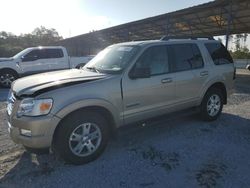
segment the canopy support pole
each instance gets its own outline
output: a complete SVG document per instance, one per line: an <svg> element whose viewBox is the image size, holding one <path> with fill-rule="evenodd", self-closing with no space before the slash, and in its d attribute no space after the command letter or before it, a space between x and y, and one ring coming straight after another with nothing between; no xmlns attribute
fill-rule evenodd
<svg viewBox="0 0 250 188"><path fill-rule="evenodd" d="M226 47L228 50L229 38L231 31L232 16L232 0L228 0L229 9L228 12L227 26L226 37Z"/></svg>

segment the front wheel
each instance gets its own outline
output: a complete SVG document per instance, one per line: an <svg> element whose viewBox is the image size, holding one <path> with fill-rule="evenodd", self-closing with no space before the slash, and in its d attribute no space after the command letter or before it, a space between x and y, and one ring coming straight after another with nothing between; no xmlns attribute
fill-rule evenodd
<svg viewBox="0 0 250 188"><path fill-rule="evenodd" d="M250 71L250 65L247 65L246 69Z"/></svg>
<svg viewBox="0 0 250 188"><path fill-rule="evenodd" d="M0 86L7 88L9 88L10 87L12 82L18 78L18 76L16 72L9 70L2 70L4 71L0 71Z"/></svg>
<svg viewBox="0 0 250 188"><path fill-rule="evenodd" d="M201 107L201 116L203 120L210 121L216 120L220 115L223 107L223 97L221 91L222 90L216 89L209 89L205 95L202 102Z"/></svg>
<svg viewBox="0 0 250 188"><path fill-rule="evenodd" d="M82 164L87 163L94 160L99 157L104 150L107 144L109 135L108 125L106 119L102 115L95 113L88 112L84 111L84 112L79 111L72 114L68 117L62 122L56 135L55 142L55 149L58 154L67 162L74 164Z"/></svg>

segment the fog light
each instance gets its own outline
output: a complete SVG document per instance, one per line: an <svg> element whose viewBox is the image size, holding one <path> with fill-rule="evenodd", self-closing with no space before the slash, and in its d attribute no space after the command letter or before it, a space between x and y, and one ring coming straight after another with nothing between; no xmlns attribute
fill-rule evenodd
<svg viewBox="0 0 250 188"><path fill-rule="evenodd" d="M24 136L31 137L32 135L30 130L20 129L20 134Z"/></svg>

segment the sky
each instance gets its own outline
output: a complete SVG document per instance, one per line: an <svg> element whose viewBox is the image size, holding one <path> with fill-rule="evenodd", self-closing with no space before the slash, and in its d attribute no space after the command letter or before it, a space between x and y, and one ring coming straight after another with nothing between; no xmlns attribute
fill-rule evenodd
<svg viewBox="0 0 250 188"><path fill-rule="evenodd" d="M121 24L146 18L193 6L211 1L209 0L0 0L0 5L1 9L0 14L1 21L0 22L0 31L5 31L13 33L17 35L21 34L30 33L37 27L44 26L47 28L55 28L63 38L67 38L86 33L94 30L98 30ZM248 40L248 46L250 46L250 40Z"/></svg>
<svg viewBox="0 0 250 188"><path fill-rule="evenodd" d="M133 21L173 11L207 2L210 0L0 0L0 8L1 6L0 16L1 20L0 25L0 31L7 31L18 35L22 33L31 33L36 27L43 26L47 28L54 28L65 38L66 38L86 33L93 30L97 30Z"/></svg>

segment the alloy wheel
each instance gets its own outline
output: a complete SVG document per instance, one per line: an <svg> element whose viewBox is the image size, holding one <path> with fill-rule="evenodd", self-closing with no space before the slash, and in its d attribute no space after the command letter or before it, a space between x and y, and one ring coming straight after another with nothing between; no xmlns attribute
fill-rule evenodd
<svg viewBox="0 0 250 188"><path fill-rule="evenodd" d="M12 74L6 73L4 75L3 73L0 77L0 84L6 87L9 87L11 84L15 79L15 78Z"/></svg>
<svg viewBox="0 0 250 188"><path fill-rule="evenodd" d="M213 117L217 115L220 110L221 106L221 101L220 97L216 94L214 94L208 99L207 106L207 111L210 117L211 116Z"/></svg>
<svg viewBox="0 0 250 188"><path fill-rule="evenodd" d="M80 157L83 157L88 156L92 154L97 150L100 145L102 138L101 131L99 127L94 123L85 123L76 127L72 132L69 138L69 145L71 152Z"/></svg>

